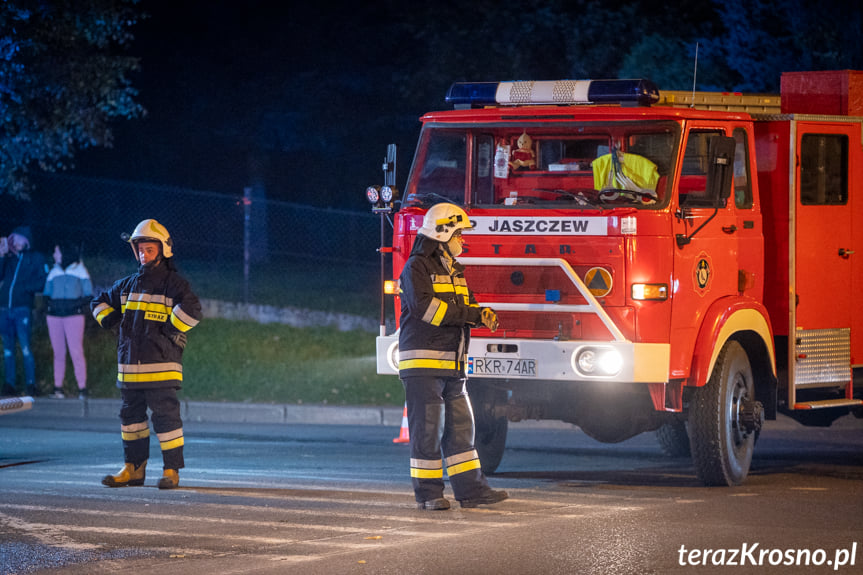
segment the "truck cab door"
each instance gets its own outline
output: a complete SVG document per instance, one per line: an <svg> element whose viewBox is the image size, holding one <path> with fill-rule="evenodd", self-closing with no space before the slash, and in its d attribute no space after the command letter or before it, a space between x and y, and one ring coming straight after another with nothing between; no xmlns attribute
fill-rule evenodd
<svg viewBox="0 0 863 575"><path fill-rule="evenodd" d="M733 198L729 199L732 187L729 177L728 188L723 193L718 185L710 187L708 177L711 148L718 142L729 143L725 129L692 123L685 135L684 152L680 162L674 195L676 206L672 226L675 243L673 247L674 277L671 335L671 378L688 378L697 334L708 308L717 299L738 293L738 250L737 217ZM733 171L734 152L731 148L728 170Z"/></svg>
<svg viewBox="0 0 863 575"><path fill-rule="evenodd" d="M852 294L852 266L855 257L852 242L852 205L849 196L849 155L854 140L859 147L859 124L810 123L798 121L793 139L795 164L792 207L791 269L790 336L794 338L789 365L789 376L794 390L833 386L850 381L852 323L856 314Z"/></svg>

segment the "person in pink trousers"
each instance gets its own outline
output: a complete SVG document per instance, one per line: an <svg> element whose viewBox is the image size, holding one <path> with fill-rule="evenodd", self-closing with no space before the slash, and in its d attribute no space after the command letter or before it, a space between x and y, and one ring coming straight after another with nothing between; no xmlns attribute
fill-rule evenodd
<svg viewBox="0 0 863 575"><path fill-rule="evenodd" d="M85 321L84 312L93 293L91 278L79 255L79 250L72 247L61 248L58 244L53 253L54 265L48 275L43 293L47 301L46 319L54 357L54 392L51 397L64 399L63 384L65 376L67 347L72 361L80 399L88 398L86 363L83 344Z"/></svg>

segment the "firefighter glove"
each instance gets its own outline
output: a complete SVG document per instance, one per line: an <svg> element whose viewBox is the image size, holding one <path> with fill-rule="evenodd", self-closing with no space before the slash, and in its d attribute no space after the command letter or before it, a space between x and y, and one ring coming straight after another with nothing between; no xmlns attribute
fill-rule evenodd
<svg viewBox="0 0 863 575"><path fill-rule="evenodd" d="M187 335L182 332L177 332L170 336L172 341L179 347L184 350L187 342Z"/></svg>
<svg viewBox="0 0 863 575"><path fill-rule="evenodd" d="M482 308L481 313L481 318L482 324L493 332L497 330L499 323L497 315L491 308Z"/></svg>

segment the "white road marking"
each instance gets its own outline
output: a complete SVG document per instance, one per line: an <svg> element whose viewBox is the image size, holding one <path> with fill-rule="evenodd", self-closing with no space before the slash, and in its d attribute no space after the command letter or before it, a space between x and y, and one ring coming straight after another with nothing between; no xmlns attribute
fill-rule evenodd
<svg viewBox="0 0 863 575"><path fill-rule="evenodd" d="M31 523L19 518L0 513L0 526L24 533L34 538L44 545L57 546L73 550L89 550L102 548L99 545L76 542L65 534L64 530L56 525L37 523Z"/></svg>

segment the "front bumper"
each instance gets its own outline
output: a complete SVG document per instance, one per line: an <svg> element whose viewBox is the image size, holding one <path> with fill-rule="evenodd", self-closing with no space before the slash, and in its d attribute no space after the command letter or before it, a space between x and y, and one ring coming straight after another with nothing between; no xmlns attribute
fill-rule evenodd
<svg viewBox="0 0 863 575"><path fill-rule="evenodd" d="M670 345L657 343L636 343L625 341L561 341L491 338L471 338L468 356L468 378L551 381L599 381L645 383L667 382L669 378ZM377 373L397 375L398 333L391 335L379 336L376 341L377 359ZM600 368L594 373L586 373L577 360L587 351L598 355L612 354L615 358L613 373L603 373ZM507 366L523 366L525 360L532 360L534 369L508 369ZM484 367L494 365L497 369L480 371L480 359Z"/></svg>

